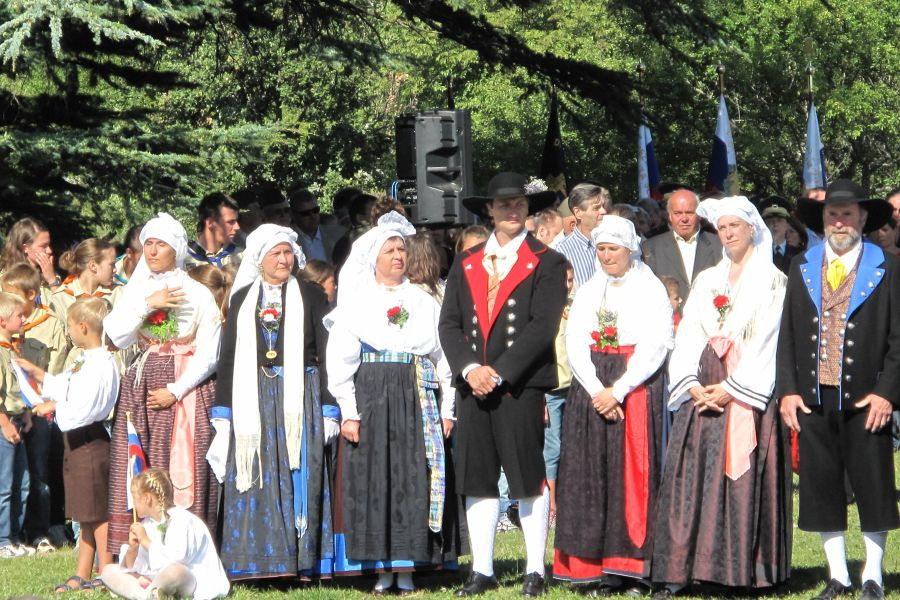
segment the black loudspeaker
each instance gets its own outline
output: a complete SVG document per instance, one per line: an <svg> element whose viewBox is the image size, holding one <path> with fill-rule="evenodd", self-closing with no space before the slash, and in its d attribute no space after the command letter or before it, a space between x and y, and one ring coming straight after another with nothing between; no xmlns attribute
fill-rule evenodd
<svg viewBox="0 0 900 600"><path fill-rule="evenodd" d="M408 213L412 222L417 225L465 224L474 223L474 216L462 206L462 199L475 194L472 176L472 152L470 115L468 110L434 110L411 114L403 115L395 119L398 190L398 198Z"/></svg>

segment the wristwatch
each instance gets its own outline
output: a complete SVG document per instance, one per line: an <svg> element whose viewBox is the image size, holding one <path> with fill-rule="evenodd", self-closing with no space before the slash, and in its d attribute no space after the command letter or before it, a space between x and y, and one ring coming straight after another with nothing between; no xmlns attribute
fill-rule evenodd
<svg viewBox="0 0 900 600"><path fill-rule="evenodd" d="M62 280L59 274L56 274L56 276L54 280L48 283L48 286L52 288L52 287L56 287L60 285Z"/></svg>

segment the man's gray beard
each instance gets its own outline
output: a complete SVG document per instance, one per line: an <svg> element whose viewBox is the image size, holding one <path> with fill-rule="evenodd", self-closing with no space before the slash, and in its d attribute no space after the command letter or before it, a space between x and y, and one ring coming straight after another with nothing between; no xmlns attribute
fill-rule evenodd
<svg viewBox="0 0 900 600"><path fill-rule="evenodd" d="M835 234L829 234L827 239L830 246L836 251L845 251L850 249L858 243L861 237L860 232L853 230L855 231L849 231L846 235L845 241L840 241Z"/></svg>

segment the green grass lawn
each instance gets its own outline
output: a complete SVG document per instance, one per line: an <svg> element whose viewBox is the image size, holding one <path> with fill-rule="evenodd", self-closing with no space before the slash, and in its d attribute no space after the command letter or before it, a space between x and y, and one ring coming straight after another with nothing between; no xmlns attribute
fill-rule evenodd
<svg viewBox="0 0 900 600"><path fill-rule="evenodd" d="M53 586L65 580L74 571L75 553L69 548L47 556L0 560L0 598L28 595L51 599ZM268 600L291 598L328 599L371 598L369 591L374 584L374 577L340 578L335 582L308 584L254 585L238 584L229 597L242 600ZM793 573L788 585L767 593L744 594L745 598L809 598L819 591L826 577L825 561L818 536L800 531L795 526L793 545ZM496 549L495 566L502 588L486 597L495 598L519 598L521 574L524 568L524 547L520 531L499 534ZM416 577L420 592L413 597L450 598L468 572L468 557L465 557L461 573L442 573ZM900 532L889 535L884 565L887 597L900 598ZM847 543L851 574L856 586L864 557L864 549L854 504L850 511L851 523ZM580 597L562 585L556 585L549 591L548 598ZM73 592L63 597L110 598L108 592ZM548 544L547 563L552 563L552 538ZM900 455L895 455L895 464L900 474ZM795 493L794 510L796 516L797 504ZM716 597L712 590L707 597ZM698 598L702 596L685 596L685 598Z"/></svg>

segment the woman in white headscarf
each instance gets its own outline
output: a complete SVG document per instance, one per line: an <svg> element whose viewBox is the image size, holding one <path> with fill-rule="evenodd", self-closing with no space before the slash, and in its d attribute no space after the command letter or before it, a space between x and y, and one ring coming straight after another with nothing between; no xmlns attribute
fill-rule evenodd
<svg viewBox="0 0 900 600"><path fill-rule="evenodd" d="M381 594L392 587L395 572L400 590L413 590L411 570L436 567L455 558L459 542L452 470L445 454L444 440L452 428L454 409L454 390L450 387L451 373L439 343L437 327L440 308L431 296L407 280L405 238L416 231L399 213L391 212L379 219L378 225L356 240L341 273L337 308L327 319L331 326L327 351L328 387L340 406L342 419L336 518L336 538L338 574L381 572L375 591Z"/></svg>
<svg viewBox="0 0 900 600"><path fill-rule="evenodd" d="M662 367L673 341L672 309L664 285L640 259L640 239L629 219L607 215L591 234L600 268L575 294L566 331L566 348L574 378L567 400L561 439L562 446L557 483L557 523L554 577L586 586L581 590L607 592L624 584L615 575L645 580L649 578L653 536L653 513L661 468L664 401Z"/></svg>
<svg viewBox="0 0 900 600"><path fill-rule="evenodd" d="M754 206L743 196L701 202L697 213L716 227L724 249L722 261L697 276L678 329L669 367L669 410L675 413L659 495L655 545L653 557L653 581L667 585L656 594L663 597L674 595L693 580L743 588L764 588L784 582L790 574L792 520L789 439L778 415L777 403L771 399L775 378L775 354L787 278L773 265L771 234Z"/></svg>
<svg viewBox="0 0 900 600"><path fill-rule="evenodd" d="M338 435L339 408L329 394L320 395L320 368L324 362L327 334L321 321L328 307L325 295L315 283L296 279L294 273L306 263L294 230L274 224L263 224L247 237L246 248L234 284L223 336L217 386L217 400L211 416L217 432L209 458L218 477L224 472L223 531L220 556L231 580L273 577L317 577L331 574L333 543L330 503L330 478L327 472L325 446Z"/></svg>
<svg viewBox="0 0 900 600"><path fill-rule="evenodd" d="M128 420L133 424L149 466L167 469L175 485L175 505L195 513L215 532L219 489L205 458L212 436L209 413L215 398L215 384L211 377L216 368L221 330L220 312L212 295L206 287L188 277L182 268L187 251L187 235L182 225L168 214L161 213L146 224L140 234L143 255L113 310L104 320L105 333L117 348L126 349L138 343L141 353L124 374L112 427L109 482L109 551L119 554L121 545L127 543L129 528L133 520L126 478L129 461Z"/></svg>

